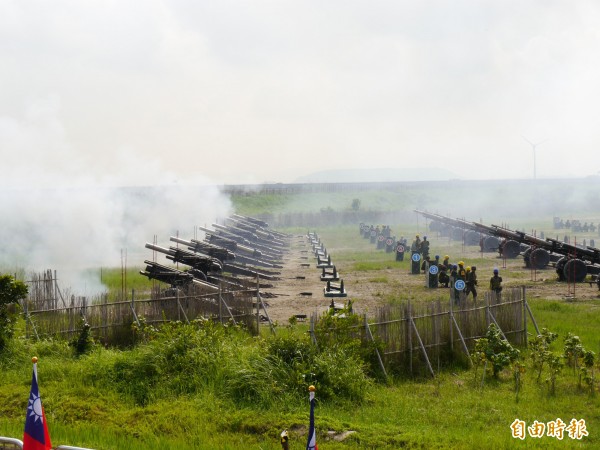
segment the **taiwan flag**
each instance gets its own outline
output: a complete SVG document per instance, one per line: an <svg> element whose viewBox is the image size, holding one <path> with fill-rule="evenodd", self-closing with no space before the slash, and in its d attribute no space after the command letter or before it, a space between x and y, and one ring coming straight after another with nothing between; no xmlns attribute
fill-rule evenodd
<svg viewBox="0 0 600 450"><path fill-rule="evenodd" d="M42 405L42 402L39 393L37 378L37 358L33 358L33 374L30 395L27 408L27 412L23 440L23 450L50 450L52 447L48 430L46 419Z"/></svg>
<svg viewBox="0 0 600 450"><path fill-rule="evenodd" d="M315 387L311 385L309 388L310 410L310 418L308 435L308 439L307 443L306 450L318 450L316 442L316 432L314 424L314 417L315 395Z"/></svg>

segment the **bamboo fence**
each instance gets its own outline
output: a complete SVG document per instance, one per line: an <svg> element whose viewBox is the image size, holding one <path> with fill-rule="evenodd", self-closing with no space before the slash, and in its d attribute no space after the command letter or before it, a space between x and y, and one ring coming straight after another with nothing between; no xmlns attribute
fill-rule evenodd
<svg viewBox="0 0 600 450"><path fill-rule="evenodd" d="M428 303L409 303L398 305L388 305L378 309L373 320L369 321L365 318L364 325L356 330L360 338L380 342L382 351L377 353L382 371L414 375L419 374L427 374L434 376L440 367L453 360L463 359L470 363L470 352L476 340L485 336L490 324L495 322L507 341L516 346L527 345L527 317L530 317L538 333L537 326L526 301L525 288L505 289L500 299L493 291L484 293L483 300L476 303L462 295L457 303L452 297L447 301L438 300ZM313 316L311 320L311 334L315 342L314 329L319 317Z"/></svg>

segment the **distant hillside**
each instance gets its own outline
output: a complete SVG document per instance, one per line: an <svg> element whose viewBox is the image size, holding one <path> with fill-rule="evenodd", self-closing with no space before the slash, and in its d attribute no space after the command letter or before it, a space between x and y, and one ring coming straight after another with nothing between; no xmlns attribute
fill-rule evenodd
<svg viewBox="0 0 600 450"><path fill-rule="evenodd" d="M305 175L298 178L293 182L298 183L336 183L391 182L414 181L430 181L434 180L441 181L450 180L460 178L454 173L445 169L435 168L381 168L379 169L364 169L330 170L320 171Z"/></svg>

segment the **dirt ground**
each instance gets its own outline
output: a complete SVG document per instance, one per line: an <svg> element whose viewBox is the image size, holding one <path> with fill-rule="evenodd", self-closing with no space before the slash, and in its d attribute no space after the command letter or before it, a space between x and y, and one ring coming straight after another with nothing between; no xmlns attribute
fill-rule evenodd
<svg viewBox="0 0 600 450"><path fill-rule="evenodd" d="M305 315L309 317L314 312L321 314L327 310L332 299L324 296L325 282L320 280L321 270L317 268L317 259L307 235L294 235L284 261L284 266L280 271L279 280L273 282L273 287L261 290L264 294L269 318L280 325L287 325L290 317L296 315ZM469 261L477 261L479 277L479 292L486 290L493 267L498 267L504 278L504 287L527 286L527 298L543 298L551 300L580 301L600 298L600 292L595 284L591 286L587 282L576 285L556 282L556 274L553 268L541 271L534 272L524 268L522 257L507 261L500 260L496 254L489 253L481 254L476 247L460 249L460 257L469 265ZM385 302L384 298L399 289L415 293L416 299L421 291L443 299L449 297L449 290L441 288L434 290L424 289L424 275L410 275L409 262L400 268L396 266L376 271L358 271L354 269L354 261L335 261L335 253L349 249L326 248L344 281L347 297L333 298L337 304L344 304L351 298L353 302L353 309L358 313L368 313ZM437 246L442 251L447 243L431 238L434 253ZM372 245L372 252L385 252ZM395 253L388 253L391 262L395 260ZM408 252L405 257L405 262L409 257Z"/></svg>

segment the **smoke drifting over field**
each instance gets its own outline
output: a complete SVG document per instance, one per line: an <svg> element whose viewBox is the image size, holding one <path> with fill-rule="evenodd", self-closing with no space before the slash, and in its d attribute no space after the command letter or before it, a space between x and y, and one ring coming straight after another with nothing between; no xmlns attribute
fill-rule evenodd
<svg viewBox="0 0 600 450"><path fill-rule="evenodd" d="M97 292L96 280L82 277L89 269L104 266L117 267L121 265L121 250L127 250L128 266L140 265L151 256L143 247L156 234L160 242L168 242L169 236L179 231L190 238L196 225L203 225L229 213L230 203L207 178L195 176L183 177L164 169L158 160L146 157L143 150L116 143L105 151L114 155L109 166L104 165L96 156L72 145L71 138L64 125L60 97L50 95L27 102L22 111L11 115L0 115L0 140L7 151L3 155L3 171L0 183L0 270L11 273L19 269L38 272L47 269L57 270L61 286ZM193 166L195 161L182 161L181 165Z"/></svg>
<svg viewBox="0 0 600 450"><path fill-rule="evenodd" d="M0 229L0 265L7 271L18 267L38 271L49 268L57 270L62 282L66 276L73 287L89 289L93 280L82 281L81 275L86 269L104 266L117 267L121 264L121 250L127 250L128 266L141 265L144 259L150 259L150 255L144 248L144 243L152 240L156 233L160 242L165 242L179 230L182 235L191 237L195 226L213 222L216 218L228 213L229 201L214 187L193 188L189 187L168 186L145 188L72 188L4 191L0 198L0 207L3 211Z"/></svg>

